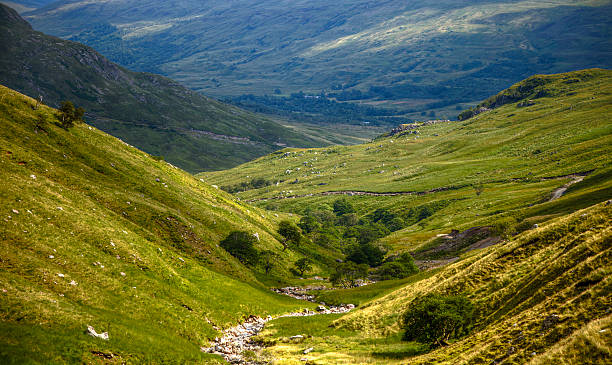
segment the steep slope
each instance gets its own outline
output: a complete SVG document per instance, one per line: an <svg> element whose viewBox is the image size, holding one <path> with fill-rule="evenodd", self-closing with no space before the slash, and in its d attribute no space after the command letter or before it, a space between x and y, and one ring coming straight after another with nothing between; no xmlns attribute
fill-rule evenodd
<svg viewBox="0 0 612 365"><path fill-rule="evenodd" d="M357 1L293 0L271 1L238 0L229 2L207 1L116 1L62 1L26 15L36 28L63 37L68 37L92 46L115 61L142 71L160 72L210 95L271 94L278 88L285 94L301 91L318 94L324 89L342 98L376 101L405 100L402 104L388 103L394 107L413 108L436 103L440 105L471 102L481 99L530 75L543 72L563 72L590 67L610 67L612 2L587 0L573 1L488 0L470 1L443 0L395 1L363 0Z"/></svg>
<svg viewBox="0 0 612 365"><path fill-rule="evenodd" d="M44 102L50 105L58 105L60 101L68 99L85 108L92 124L154 155L161 155L169 161L191 172L231 167L288 145L297 146L321 145L310 138L282 126L264 117L212 100L185 88L174 81L152 74L132 72L118 66L86 46L48 36L35 31L13 10L0 4L0 83L36 98L42 96Z"/></svg>
<svg viewBox="0 0 612 365"><path fill-rule="evenodd" d="M0 363L93 363L113 360L122 363L186 363L219 360L200 351L221 330L249 315L282 313L307 305L271 292L256 280L255 275L217 245L233 229L259 234L257 248L276 251L280 257L274 270L281 276L300 255L282 247L276 239L276 217L272 214L240 203L233 197L90 126L81 124L67 131L57 127L53 110L21 94L0 86L0 256ZM85 332L88 325L110 334L108 341L88 336Z"/></svg>
<svg viewBox="0 0 612 365"><path fill-rule="evenodd" d="M268 349L268 355L285 364L298 364L304 356L301 349L311 347L315 349L306 356L307 361L319 364L349 363L354 364L377 363L400 364L608 364L612 359L612 341L610 312L612 285L612 226L612 200L554 220L545 225L515 237L506 243L473 253L460 262L448 266L429 278L418 281L365 304L357 310L339 319L321 319L320 323L310 324L302 320L272 322L260 338L274 345ZM430 293L466 295L476 307L476 321L471 333L458 341L432 350L413 342L402 342L398 319L415 298ZM298 345L282 339L292 328L299 328L307 339Z"/></svg>

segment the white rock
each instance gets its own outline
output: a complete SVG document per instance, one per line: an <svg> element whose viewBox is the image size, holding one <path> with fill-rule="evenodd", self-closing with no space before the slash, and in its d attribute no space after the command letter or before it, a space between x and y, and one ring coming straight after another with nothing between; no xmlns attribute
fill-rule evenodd
<svg viewBox="0 0 612 365"><path fill-rule="evenodd" d="M178 258L181 262L185 262L185 260L183 258L179 257Z"/></svg>
<svg viewBox="0 0 612 365"><path fill-rule="evenodd" d="M34 174L30 175L30 178L34 179L35 181L37 177L35 176L37 175L32 175Z"/></svg>
<svg viewBox="0 0 612 365"><path fill-rule="evenodd" d="M54 255L49 255L49 259L53 259L54 257Z"/></svg>
<svg viewBox="0 0 612 365"><path fill-rule="evenodd" d="M100 338L104 340L108 340L109 338L108 332L98 333L95 330L92 326L87 326L87 333L91 336L98 338Z"/></svg>
<svg viewBox="0 0 612 365"><path fill-rule="evenodd" d="M65 277L65 275L61 273L58 273L57 276L63 278Z"/></svg>
<svg viewBox="0 0 612 365"><path fill-rule="evenodd" d="M77 286L79 284L73 280L72 280L69 284L73 286Z"/></svg>
<svg viewBox="0 0 612 365"><path fill-rule="evenodd" d="M120 275L124 277L126 276L126 273L124 272L120 272Z"/></svg>
<svg viewBox="0 0 612 365"><path fill-rule="evenodd" d="M303 353L303 354L307 354L313 351L315 349L312 347L309 348L304 350Z"/></svg>

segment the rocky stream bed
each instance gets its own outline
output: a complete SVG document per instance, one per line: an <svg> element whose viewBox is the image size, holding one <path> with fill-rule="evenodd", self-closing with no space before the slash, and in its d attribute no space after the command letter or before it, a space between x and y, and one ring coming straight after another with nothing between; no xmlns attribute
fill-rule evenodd
<svg viewBox="0 0 612 365"><path fill-rule="evenodd" d="M215 338L210 347L201 349L205 352L220 355L227 361L232 364L239 364L252 365L259 364L259 362L248 360L242 355L246 351L257 351L264 347L251 339L262 331L267 322L276 319L286 317L300 317L329 314L347 313L356 307L352 304L325 307L325 303L320 303L315 312L307 309L298 312L294 312L274 317L270 316L264 318L256 316L250 316L246 321L239 325L224 330L222 336ZM314 296L307 293L307 290L295 287L285 287L287 288L273 289L276 293L287 295L297 299L314 302Z"/></svg>

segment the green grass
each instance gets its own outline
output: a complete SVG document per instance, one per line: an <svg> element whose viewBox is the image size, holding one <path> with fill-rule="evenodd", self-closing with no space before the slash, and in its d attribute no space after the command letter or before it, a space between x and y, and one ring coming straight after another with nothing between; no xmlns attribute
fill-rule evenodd
<svg viewBox="0 0 612 365"><path fill-rule="evenodd" d="M0 227L0 363L66 363L103 361L91 353L97 351L116 355L116 361L130 363L198 363L221 359L199 351L222 329L235 324L249 315L281 314L314 305L270 292L257 278L262 269L249 270L219 247L218 242L234 229L260 233L257 248L278 251L280 258L272 273L280 279L289 276L288 268L303 255L290 249L284 252L275 232L277 221L282 217L239 202L233 197L86 124L79 125L67 131L56 126L54 110L42 105L36 109L34 100L0 86ZM91 325L99 332L108 330L110 338L108 342L85 335L86 325Z"/></svg>
<svg viewBox="0 0 612 365"><path fill-rule="evenodd" d="M610 264L612 233L609 223L612 216L612 204L601 203L597 205L551 221L542 227L524 233L505 243L476 252L461 261L445 267L430 276L423 276L366 303L352 312L341 317L295 318L271 322L260 337L271 346L265 351L280 364L294 364L304 357L317 364L413 363L418 364L441 363L465 364L488 363L495 359L509 363L563 363L568 364L591 363L603 364L610 361L611 347L608 333L599 331L609 328L609 312L612 268ZM476 322L471 334L444 347L431 350L425 345L400 340L402 332L398 325L398 315L408 308L414 297L431 293L466 294L476 306ZM543 328L544 319L553 314L559 316L559 321ZM302 343L293 343L288 337L296 334L306 335ZM316 349L305 357L302 350L311 347Z"/></svg>
<svg viewBox="0 0 612 365"><path fill-rule="evenodd" d="M375 298L377 298L406 285L429 277L435 274L438 270L430 270L428 271L420 272L404 279L388 280L377 282L376 283L360 287L344 289L322 290L314 291L310 292L315 295L316 302L324 302L329 305L353 304L359 306Z"/></svg>
<svg viewBox="0 0 612 365"><path fill-rule="evenodd" d="M539 77L543 83L542 87L554 91L554 97L535 98L535 105L528 107L507 104L463 122L451 122L419 127L419 135L411 134L382 137L370 143L353 146L337 146L320 149L287 149L226 171L206 173L199 175L212 183L235 183L261 177L280 184L236 194L243 200L251 201L258 206L287 212L302 213L308 208L331 203L338 195L321 195L328 191L425 192L440 188L450 189L422 195L382 196L347 196L363 216L378 208L385 207L406 218L411 208L429 207L434 213L383 240L399 250L412 249L440 233L448 233L452 229L464 230L474 226L503 224L510 235L513 228L539 216L550 218L592 205L612 196L612 182L609 178L611 162L612 128L609 122L612 102L612 73L604 70L586 70L572 73ZM562 198L552 202L547 202L553 191L568 182L571 178L545 179L551 177L593 171L583 182L573 185ZM473 186L481 184L484 190L479 196ZM298 196L294 199L281 199L287 196ZM581 77L582 82L572 82Z"/></svg>

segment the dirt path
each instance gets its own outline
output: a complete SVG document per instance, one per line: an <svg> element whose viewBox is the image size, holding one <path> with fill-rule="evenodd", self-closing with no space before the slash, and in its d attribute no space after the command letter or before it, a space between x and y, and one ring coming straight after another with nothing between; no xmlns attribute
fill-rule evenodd
<svg viewBox="0 0 612 365"><path fill-rule="evenodd" d="M567 190L571 185L578 183L584 180L585 176L579 175L573 175L567 177L572 177L572 180L561 187L553 191L553 193L550 199L549 198L549 202L559 199Z"/></svg>
<svg viewBox="0 0 612 365"><path fill-rule="evenodd" d="M263 318L255 316L251 316L243 323L225 330L221 338L215 338L210 347L200 349L204 352L220 355L227 361L232 364L256 365L258 362L245 359L243 355L244 351L257 351L264 347L251 339L262 331L266 323L275 319L287 317L302 317L327 314L347 313L356 307L351 304L347 305L325 307L321 305L314 311L308 309L298 312L294 312L274 317L270 316ZM278 293L290 296L294 298L313 302L315 296L305 295L301 288L295 288L291 287L274 290Z"/></svg>

